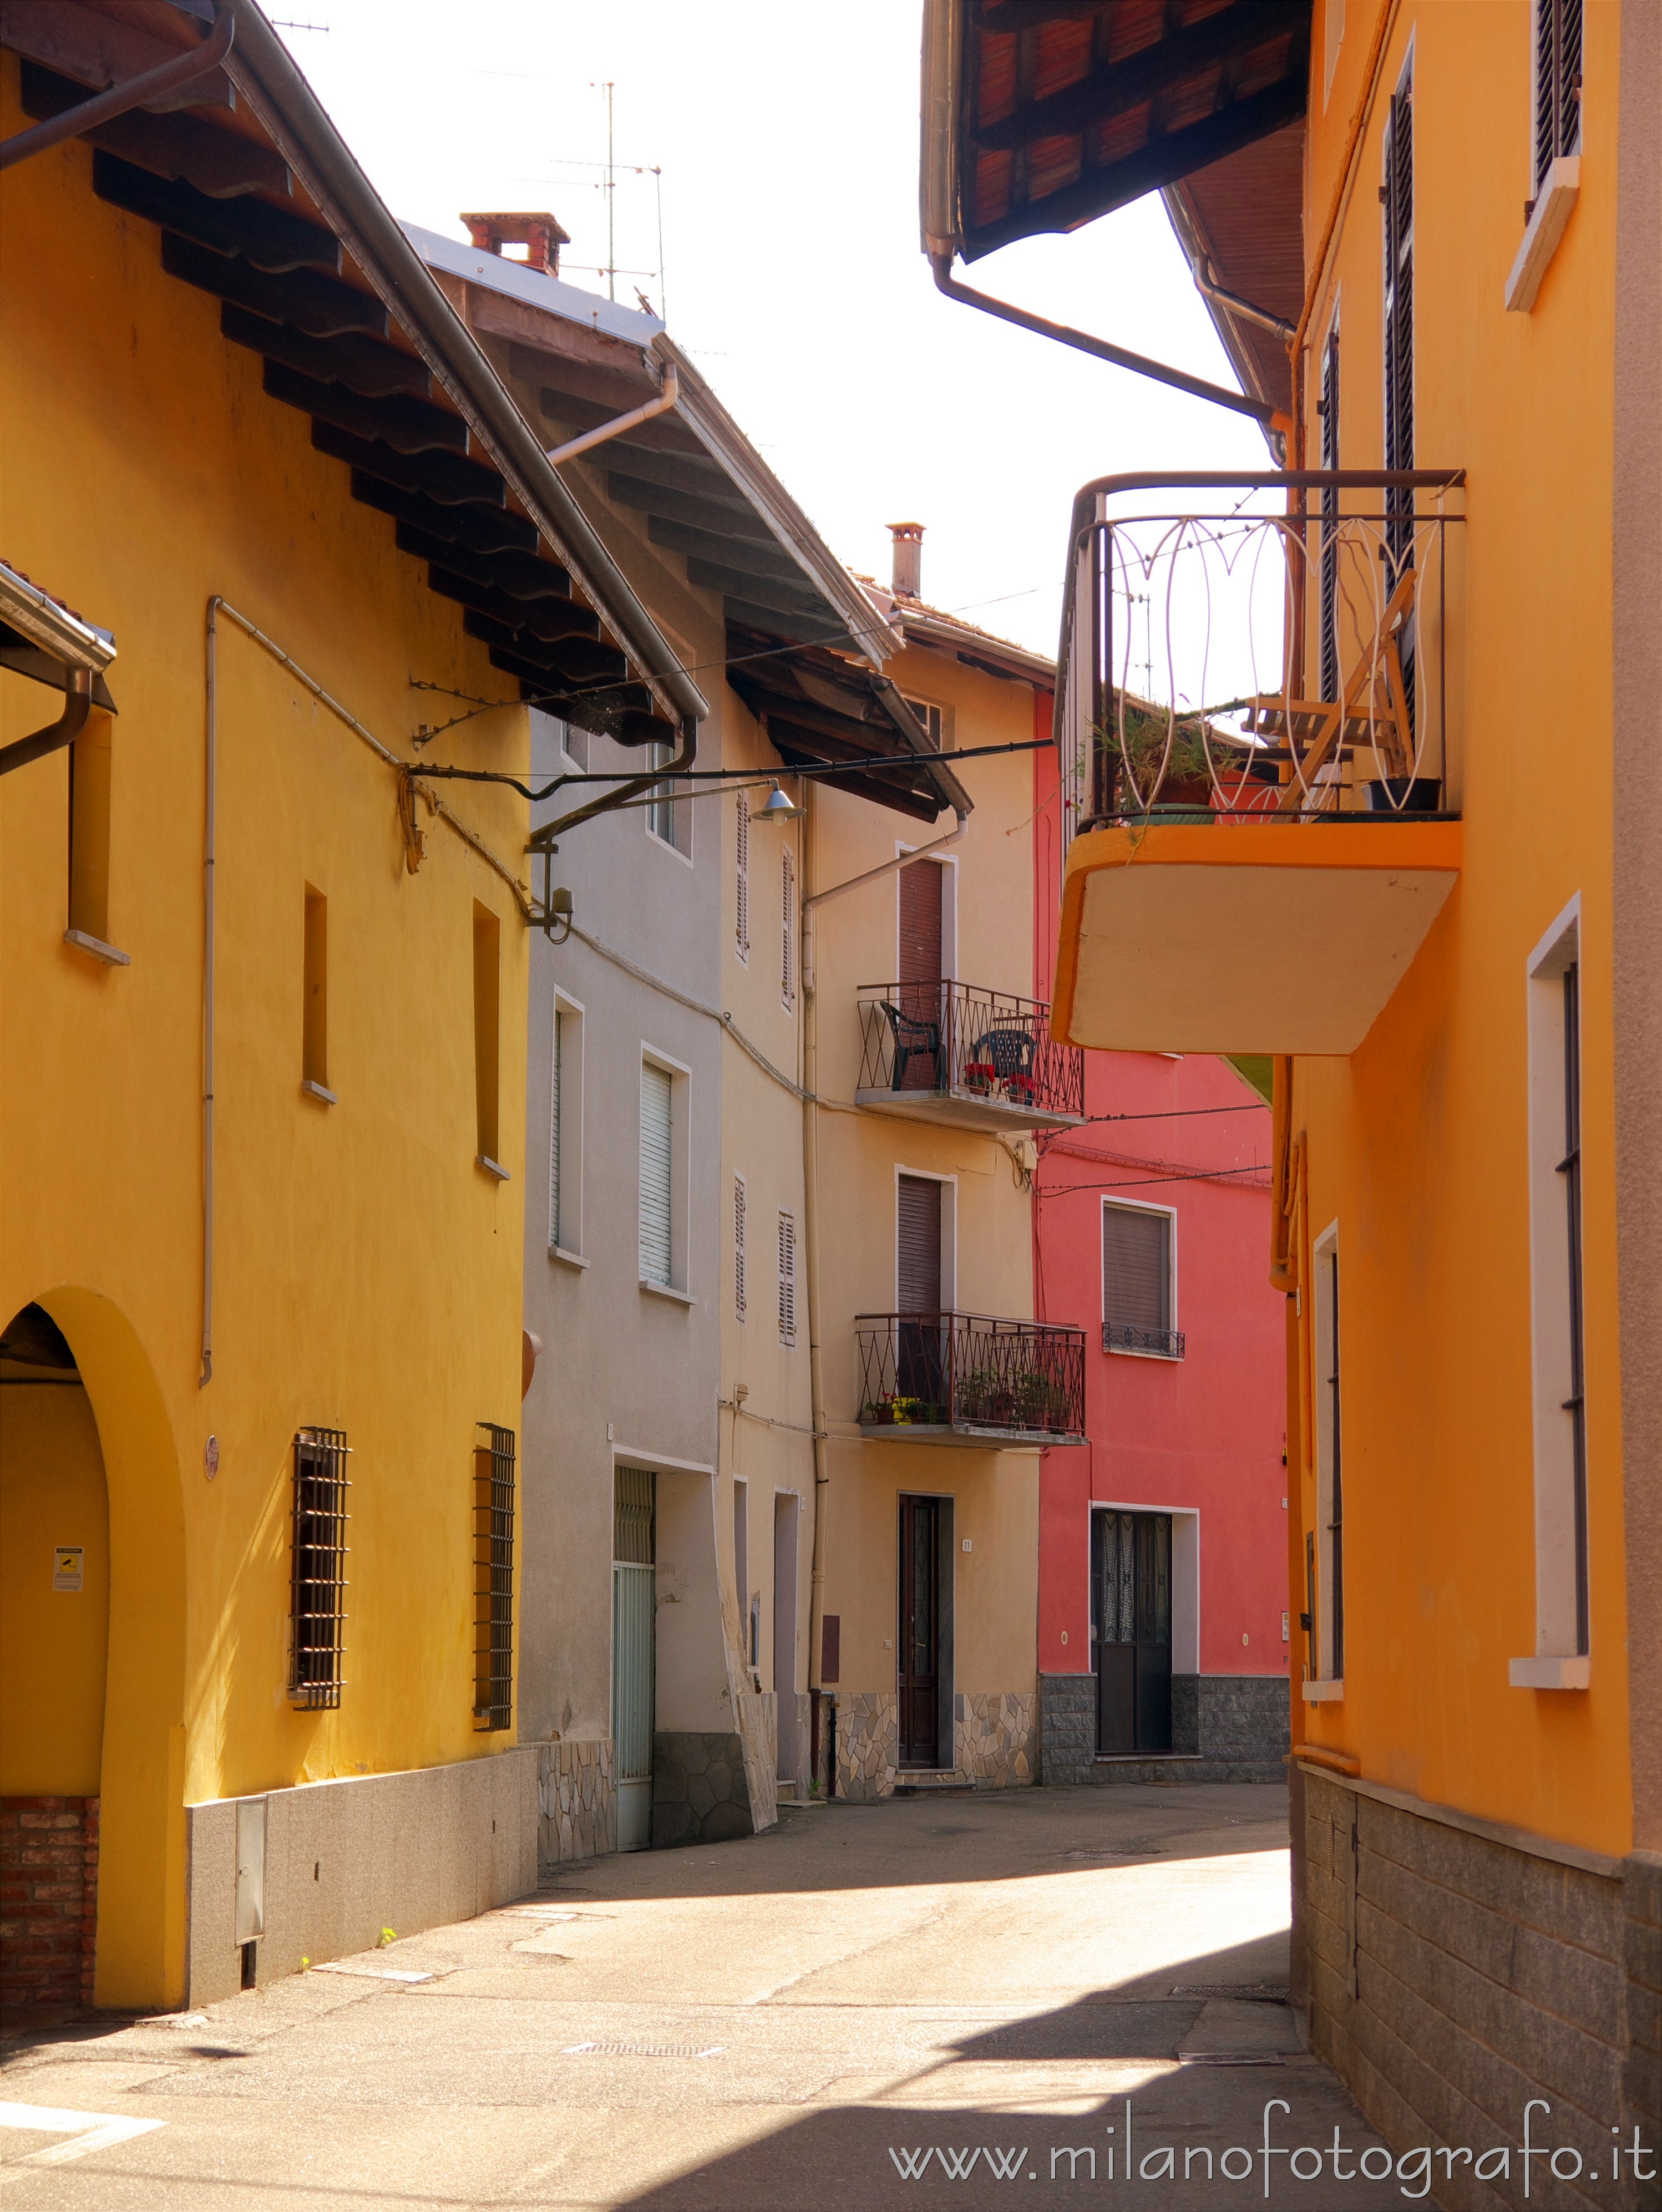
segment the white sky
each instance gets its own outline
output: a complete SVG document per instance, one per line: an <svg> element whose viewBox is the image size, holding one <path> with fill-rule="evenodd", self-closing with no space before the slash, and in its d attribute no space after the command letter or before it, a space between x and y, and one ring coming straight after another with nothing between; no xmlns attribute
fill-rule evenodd
<svg viewBox="0 0 1662 2212"><path fill-rule="evenodd" d="M562 273L602 291L606 280L574 266L606 261L603 79L613 80L618 161L661 166L668 324L840 557L886 580L890 520L922 520L925 597L1048 653L1054 653L1068 506L1080 483L1117 469L1264 468L1267 451L1254 423L1020 331L936 294L917 240L918 9L916 0L265 0L274 16L328 26L327 31L279 30L393 213L461 239L460 209L551 209L572 236ZM1021 243L974 265L971 283L1222 383L1233 380L1156 197L1073 235ZM615 198L618 264L651 272L659 263L653 179L621 173ZM619 276L618 297L633 304L636 283L658 304L658 278Z"/></svg>

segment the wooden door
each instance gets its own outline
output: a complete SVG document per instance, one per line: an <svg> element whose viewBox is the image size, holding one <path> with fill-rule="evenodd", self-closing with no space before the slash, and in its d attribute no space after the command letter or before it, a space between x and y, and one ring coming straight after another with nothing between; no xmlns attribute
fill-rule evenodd
<svg viewBox="0 0 1662 2212"><path fill-rule="evenodd" d="M899 1767L936 1769L940 1766L940 1501L931 1498L903 1496L900 1500L899 1581L898 1681Z"/></svg>
<svg viewBox="0 0 1662 2212"><path fill-rule="evenodd" d="M1099 1511L1093 1515L1093 1628L1098 1687L1098 1752L1104 1755L1170 1751L1172 1740L1171 1586L1172 1516L1149 1513Z"/></svg>

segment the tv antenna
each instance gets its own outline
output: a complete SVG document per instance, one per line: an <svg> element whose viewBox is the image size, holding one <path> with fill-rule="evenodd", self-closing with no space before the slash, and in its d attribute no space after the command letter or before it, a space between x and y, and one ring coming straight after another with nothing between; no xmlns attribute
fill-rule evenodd
<svg viewBox="0 0 1662 2212"><path fill-rule="evenodd" d="M608 296L616 301L615 279L618 272L615 259L615 197L616 188L614 157L613 110L614 81L607 80L591 86L603 91L606 101L607 150L605 169L605 189L607 221L607 263L605 271L608 279Z"/></svg>

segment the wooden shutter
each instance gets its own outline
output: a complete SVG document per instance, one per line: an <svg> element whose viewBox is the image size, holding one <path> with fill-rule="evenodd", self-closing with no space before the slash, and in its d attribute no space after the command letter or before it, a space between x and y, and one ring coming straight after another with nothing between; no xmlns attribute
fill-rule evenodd
<svg viewBox="0 0 1662 2212"><path fill-rule="evenodd" d="M902 1175L898 1181L897 1310L903 1313L933 1313L942 1310L941 1261L941 1184L931 1179Z"/></svg>
<svg viewBox="0 0 1662 2212"><path fill-rule="evenodd" d="M782 854L782 1000L787 1010L794 1007L795 990L794 944L795 904L794 854L788 845Z"/></svg>
<svg viewBox="0 0 1662 2212"><path fill-rule="evenodd" d="M748 793L742 789L736 794L735 898L735 951L740 963L746 963L750 946L748 903L749 838L750 818Z"/></svg>
<svg viewBox="0 0 1662 2212"><path fill-rule="evenodd" d="M743 1176L735 1175L734 1183L733 1208L734 1237L734 1297L735 1316L740 1322L745 1321L746 1310L746 1185Z"/></svg>
<svg viewBox="0 0 1662 2212"><path fill-rule="evenodd" d="M1320 698L1336 702L1340 696L1337 606L1339 534L1330 519L1322 530L1320 577ZM1321 416L1320 467L1327 472L1339 468L1340 381L1339 333L1336 321L1330 330L1323 352L1320 406ZM1332 518L1338 513L1338 494L1324 489L1319 497L1323 516Z"/></svg>
<svg viewBox="0 0 1662 2212"><path fill-rule="evenodd" d="M1536 0L1535 102L1535 185L1539 190L1554 158L1575 153L1580 149L1583 30L1583 0Z"/></svg>
<svg viewBox="0 0 1662 2212"><path fill-rule="evenodd" d="M792 1347L796 1340L795 1280L795 1227L794 1215L782 1210L778 1216L778 1318L781 1343Z"/></svg>
<svg viewBox="0 0 1662 2212"><path fill-rule="evenodd" d="M1171 1268L1172 1217L1111 1203L1103 1209L1104 1321L1155 1332L1172 1328Z"/></svg>
<svg viewBox="0 0 1662 2212"><path fill-rule="evenodd" d="M898 981L902 983L938 983L942 974L942 867L937 863L921 860L898 871L899 901Z"/></svg>
<svg viewBox="0 0 1662 2212"><path fill-rule="evenodd" d="M672 1128L673 1079L667 1071L644 1062L642 1070L639 1268L641 1279L667 1287L672 1284Z"/></svg>
<svg viewBox="0 0 1662 2212"><path fill-rule="evenodd" d="M563 1037L565 1018L557 1010L554 1018L551 1125L549 1241L551 1247L561 1246L561 1159Z"/></svg>
<svg viewBox="0 0 1662 2212"><path fill-rule="evenodd" d="M1385 220L1385 465L1388 471L1411 470L1415 465L1413 362L1413 229L1412 91L1406 78L1401 89L1391 97L1387 125L1383 190ZM1388 540L1392 556L1398 561L1410 550L1414 504L1413 490L1394 488L1387 495Z"/></svg>

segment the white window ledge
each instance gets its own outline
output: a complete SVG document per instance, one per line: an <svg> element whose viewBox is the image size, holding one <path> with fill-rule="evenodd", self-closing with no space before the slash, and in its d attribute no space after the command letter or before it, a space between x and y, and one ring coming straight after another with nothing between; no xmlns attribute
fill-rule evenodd
<svg viewBox="0 0 1662 2212"><path fill-rule="evenodd" d="M1306 1679L1300 1686L1303 1698L1306 1703L1330 1702L1342 1702L1344 1695L1344 1684L1342 1679Z"/></svg>
<svg viewBox="0 0 1662 2212"><path fill-rule="evenodd" d="M1543 1656L1510 1660L1508 1667L1509 1686L1540 1690L1586 1690L1590 1685L1590 1658L1584 1656Z"/></svg>
<svg viewBox="0 0 1662 2212"><path fill-rule="evenodd" d="M109 965L122 966L131 965L131 956L107 943L78 929L70 928L64 931L62 939L65 944L76 948Z"/></svg>
<svg viewBox="0 0 1662 2212"><path fill-rule="evenodd" d="M338 1096L324 1085L310 1079L302 1079L300 1086L302 1094L331 1106L338 1103Z"/></svg>
<svg viewBox="0 0 1662 2212"><path fill-rule="evenodd" d="M548 1248L548 1257L575 1269L586 1269L590 1261L586 1257L564 1248L551 1244Z"/></svg>
<svg viewBox="0 0 1662 2212"><path fill-rule="evenodd" d="M511 1172L492 1158L481 1153L476 1156L476 1165L488 1176L500 1182L511 1181Z"/></svg>
<svg viewBox="0 0 1662 2212"><path fill-rule="evenodd" d="M674 1287L658 1284L645 1279L639 1279L639 1287L642 1291L691 1307L697 1302L690 1293Z"/></svg>
<svg viewBox="0 0 1662 2212"><path fill-rule="evenodd" d="M1552 161L1539 191L1505 289L1505 307L1508 312L1531 312L1540 287L1567 226L1579 192L1580 156L1560 156Z"/></svg>

